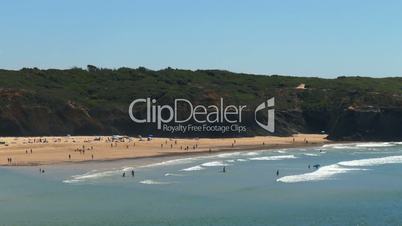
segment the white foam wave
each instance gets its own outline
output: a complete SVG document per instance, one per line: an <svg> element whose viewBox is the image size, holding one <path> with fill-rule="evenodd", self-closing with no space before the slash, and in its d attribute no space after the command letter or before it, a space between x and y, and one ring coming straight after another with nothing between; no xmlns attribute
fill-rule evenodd
<svg viewBox="0 0 402 226"><path fill-rule="evenodd" d="M226 164L222 161L211 161L213 162L209 162L201 164L201 166L207 167L222 166L226 166L229 164Z"/></svg>
<svg viewBox="0 0 402 226"><path fill-rule="evenodd" d="M201 157L182 158L178 159L174 159L161 162L150 164L143 167L150 167L167 166L183 164L186 164L191 163L198 160L207 158L209 157L204 156L199 156Z"/></svg>
<svg viewBox="0 0 402 226"><path fill-rule="evenodd" d="M249 152L245 153L239 152L232 152L230 153L223 153L215 155L202 156L186 158L174 159L156 163L154 163L144 166L142 166L143 168L150 167L169 166L176 165L193 163L194 162L205 159L224 158L228 158L236 156L255 156L261 154L257 152ZM227 161L230 162L230 160Z"/></svg>
<svg viewBox="0 0 402 226"><path fill-rule="evenodd" d="M180 170L182 171L198 171L206 169L205 168L199 165L191 167L188 168L182 169Z"/></svg>
<svg viewBox="0 0 402 226"><path fill-rule="evenodd" d="M370 143L360 143L355 145L358 147L368 147L366 148L375 147L391 147L396 145L393 143L388 142L376 143L372 142Z"/></svg>
<svg viewBox="0 0 402 226"><path fill-rule="evenodd" d="M243 156L256 156L261 154L257 152L246 152L248 153L243 153Z"/></svg>
<svg viewBox="0 0 402 226"><path fill-rule="evenodd" d="M249 160L245 159L236 159L236 161L241 162L245 162Z"/></svg>
<svg viewBox="0 0 402 226"><path fill-rule="evenodd" d="M340 162L337 164L344 166L355 167L364 166L362 167L371 166L375 166L389 164L401 164L402 162L402 156L387 156L389 157L373 158L366 159L347 161Z"/></svg>
<svg viewBox="0 0 402 226"><path fill-rule="evenodd" d="M336 164L331 164L333 165L324 166L313 172L303 174L286 176L277 179L278 182L291 183L303 182L314 181L326 180L334 176L334 175L346 173L353 170L362 170L364 169L349 168L341 167L340 165Z"/></svg>
<svg viewBox="0 0 402 226"><path fill-rule="evenodd" d="M306 156L310 156L314 157L319 156L319 154L311 153L304 153L302 154Z"/></svg>
<svg viewBox="0 0 402 226"><path fill-rule="evenodd" d="M358 147L357 147L353 144L326 144L322 146L322 148L327 149L358 149Z"/></svg>
<svg viewBox="0 0 402 226"><path fill-rule="evenodd" d="M130 171L136 169L133 167L125 167L121 170L125 172Z"/></svg>
<svg viewBox="0 0 402 226"><path fill-rule="evenodd" d="M142 180L144 181L140 181L139 183L149 185L162 185L171 184L171 182L164 182L153 180Z"/></svg>
<svg viewBox="0 0 402 226"><path fill-rule="evenodd" d="M164 176L168 177L169 176L173 176L177 177L184 176L183 174L171 173L165 173Z"/></svg>
<svg viewBox="0 0 402 226"><path fill-rule="evenodd" d="M352 149L371 148L376 148L389 147L393 147L397 145L401 145L402 143L402 142L369 142L365 143L352 143L334 144L326 144L321 147L327 149L327 148L334 149Z"/></svg>
<svg viewBox="0 0 402 226"><path fill-rule="evenodd" d="M249 158L249 160L268 161L282 160L287 159L293 159L298 158L293 155L282 155L280 156L269 156L259 157Z"/></svg>
<svg viewBox="0 0 402 226"><path fill-rule="evenodd" d="M225 153L216 155L216 157L221 158L225 158L241 155L241 153L239 152L234 152L232 153Z"/></svg>
<svg viewBox="0 0 402 226"><path fill-rule="evenodd" d="M324 166L313 172L303 174L286 176L277 179L277 181L287 183L291 183L311 181L325 180L330 178L336 175L358 170L367 170L362 168L356 168L359 167L366 167L383 165L390 164L402 164L402 156L387 156L389 157L372 158L356 160L346 161L342 161L332 165Z"/></svg>
<svg viewBox="0 0 402 226"><path fill-rule="evenodd" d="M69 179L63 180L63 183L75 183L82 182L90 180L95 180L101 178L113 176L121 174L124 170L124 169L122 170L114 170L99 172L93 171L83 174L79 175L75 175L71 176L71 179Z"/></svg>

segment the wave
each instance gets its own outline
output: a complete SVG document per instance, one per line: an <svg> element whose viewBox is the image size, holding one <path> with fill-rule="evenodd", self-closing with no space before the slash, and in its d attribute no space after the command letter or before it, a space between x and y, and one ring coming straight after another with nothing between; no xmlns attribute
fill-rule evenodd
<svg viewBox="0 0 402 226"><path fill-rule="evenodd" d="M249 158L249 160L266 161L285 160L283 159L293 159L298 158L293 155L282 155L280 156L269 156L259 157Z"/></svg>
<svg viewBox="0 0 402 226"><path fill-rule="evenodd" d="M232 153L225 153L216 155L215 157L222 158L226 158L236 156L243 154L239 152L234 152Z"/></svg>
<svg viewBox="0 0 402 226"><path fill-rule="evenodd" d="M93 170L89 172L83 174L75 175L71 176L70 179L63 180L62 182L65 183L76 183L103 178L108 177L120 175L124 172L128 172L135 169L134 167L124 167L120 169L115 169L103 171Z"/></svg>
<svg viewBox="0 0 402 226"><path fill-rule="evenodd" d="M334 175L346 173L353 170L362 170L364 169L349 168L341 167L340 165L336 164L331 164L333 165L324 166L313 172L296 175L285 176L278 179L277 180L278 182L289 183L306 182L311 181L315 181L326 180L334 176Z"/></svg>
<svg viewBox="0 0 402 226"><path fill-rule="evenodd" d="M363 167L368 166L376 166L388 164L401 164L402 162L402 156L387 156L389 157L372 158L357 160L346 161L340 162L337 164L344 166L352 167L356 167L363 166Z"/></svg>
<svg viewBox="0 0 402 226"><path fill-rule="evenodd" d="M222 161L212 161L214 162L209 162L201 164L201 166L207 167L222 166L227 166L230 164L227 164Z"/></svg>
<svg viewBox="0 0 402 226"><path fill-rule="evenodd" d="M153 180L142 180L144 181L140 181L139 183L149 185L162 185L171 184L171 182L164 182Z"/></svg>
<svg viewBox="0 0 402 226"><path fill-rule="evenodd" d="M147 165L141 167L143 168L150 167L169 166L184 164L188 164L196 161L205 159L222 158L228 158L236 156L253 156L260 155L260 153L258 152L248 152L244 153L240 152L233 152L231 153L225 153L214 155L202 156L186 158L174 159L156 163L154 163ZM230 162L230 160L227 161Z"/></svg>
<svg viewBox="0 0 402 226"><path fill-rule="evenodd" d="M327 149L358 149L358 147L357 147L353 144L326 144L322 146L322 148Z"/></svg>
<svg viewBox="0 0 402 226"><path fill-rule="evenodd" d="M186 175L174 173L165 173L164 176L169 177L167 176L172 176L179 177L184 176Z"/></svg>
<svg viewBox="0 0 402 226"><path fill-rule="evenodd" d="M246 159L236 159L237 162L245 162L249 160Z"/></svg>
<svg viewBox="0 0 402 226"><path fill-rule="evenodd" d="M254 152L248 152L246 153L241 154L244 156L256 156L261 154L262 153Z"/></svg>
<svg viewBox="0 0 402 226"><path fill-rule="evenodd" d="M123 172L124 172L124 168L123 170L112 170L100 172L95 171L91 171L87 173L79 175L75 175L71 176L71 179L67 179L62 181L64 183L75 183L82 182L90 180L93 180L101 178L108 177L112 176L119 175Z"/></svg>
<svg viewBox="0 0 402 226"><path fill-rule="evenodd" d="M391 156L376 158L372 158L356 160L346 161L342 161L332 165L324 166L313 172L295 175L285 176L277 179L278 182L291 183L311 181L327 180L336 175L358 170L368 170L363 168L357 168L360 167L366 167L383 165L390 164L402 164L402 156L401 155L397 156Z"/></svg>
<svg viewBox="0 0 402 226"><path fill-rule="evenodd" d="M150 164L142 167L152 167L165 166L169 166L182 164L186 164L191 163L198 160L209 158L212 158L209 156L202 156L198 157L182 158L177 159L169 160L161 162Z"/></svg>
<svg viewBox="0 0 402 226"><path fill-rule="evenodd" d="M392 147L402 144L402 142L368 142L366 143L352 143L334 144L326 144L322 146L322 148L341 149L354 149L369 148L373 148Z"/></svg>
<svg viewBox="0 0 402 226"><path fill-rule="evenodd" d="M191 167L188 168L182 169L180 170L182 171L198 171L206 169L205 168L199 165Z"/></svg>
<svg viewBox="0 0 402 226"><path fill-rule="evenodd" d="M303 153L303 155L308 156L316 157L320 155L319 154L311 153Z"/></svg>
<svg viewBox="0 0 402 226"><path fill-rule="evenodd" d="M358 147L391 147L396 145L396 144L391 142L387 142L377 143L374 142L370 143L360 143L355 145Z"/></svg>

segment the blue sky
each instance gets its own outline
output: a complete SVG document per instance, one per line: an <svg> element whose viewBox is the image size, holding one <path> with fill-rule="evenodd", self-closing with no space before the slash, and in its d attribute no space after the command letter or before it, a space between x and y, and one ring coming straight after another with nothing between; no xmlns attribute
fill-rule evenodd
<svg viewBox="0 0 402 226"><path fill-rule="evenodd" d="M275 1L251 0L246 1L226 0L76 0L0 0L0 68L17 69L24 67L57 68L84 67L88 64L111 68L144 66L153 69L159 69L167 67L190 69L223 69L237 72L329 77L345 75L378 76L402 76L402 1L338 0L279 0Z"/></svg>

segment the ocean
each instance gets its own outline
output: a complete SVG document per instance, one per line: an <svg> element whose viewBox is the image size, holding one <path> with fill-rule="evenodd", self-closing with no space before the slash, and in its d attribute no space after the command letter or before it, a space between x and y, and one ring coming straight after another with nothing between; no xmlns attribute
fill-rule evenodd
<svg viewBox="0 0 402 226"><path fill-rule="evenodd" d="M230 153L149 159L144 159L34 167L0 167L0 226L16 225L20 226L29 225L41 226L52 225L122 225L181 225L185 226L212 225L232 226L263 225L402 225L402 143L393 142L361 143L329 144L320 147L285 149L258 151L241 151ZM45 169L45 173L39 173L39 168ZM130 176L133 169L136 176Z"/></svg>

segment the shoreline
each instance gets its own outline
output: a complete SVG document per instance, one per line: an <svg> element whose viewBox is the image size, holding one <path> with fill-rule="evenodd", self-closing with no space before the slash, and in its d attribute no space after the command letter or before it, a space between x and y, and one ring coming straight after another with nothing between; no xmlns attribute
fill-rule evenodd
<svg viewBox="0 0 402 226"><path fill-rule="evenodd" d="M275 137L269 136L245 138L215 138L185 139L153 138L150 140L141 140L138 138L130 138L126 137L114 141L111 137L97 137L93 136L71 137L22 137L0 138L0 141L7 139L8 145L0 145L0 167L32 166L53 165L106 162L137 159L147 159L184 156L234 152L256 150L254 151L272 150L284 148L294 148L318 146L335 142L325 139L326 135L320 134L298 134L290 137ZM12 163L7 163L6 159L14 158ZM79 151L77 147L82 147Z"/></svg>

